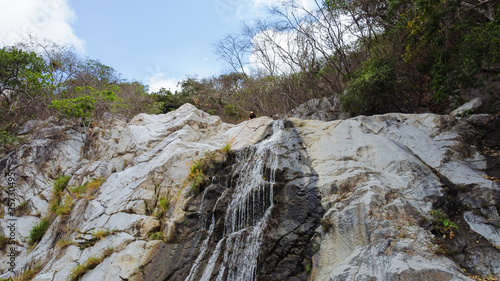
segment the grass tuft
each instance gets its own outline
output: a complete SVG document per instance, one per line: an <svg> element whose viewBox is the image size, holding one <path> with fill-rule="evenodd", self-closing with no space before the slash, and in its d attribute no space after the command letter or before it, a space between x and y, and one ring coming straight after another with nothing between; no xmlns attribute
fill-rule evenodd
<svg viewBox="0 0 500 281"><path fill-rule="evenodd" d="M39 242L42 239L50 225L48 218L43 218L38 224L34 226L30 233L28 242L30 246L32 246Z"/></svg>

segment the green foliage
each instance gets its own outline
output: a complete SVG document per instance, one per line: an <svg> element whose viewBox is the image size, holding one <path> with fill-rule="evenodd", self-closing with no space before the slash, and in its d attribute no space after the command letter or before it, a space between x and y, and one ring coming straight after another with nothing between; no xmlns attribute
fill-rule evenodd
<svg viewBox="0 0 500 281"><path fill-rule="evenodd" d="M84 185L79 186L75 186L70 189L70 193L74 196L78 198L81 198L92 199L94 195L100 187L104 181L103 179L99 177L99 178L91 180Z"/></svg>
<svg viewBox="0 0 500 281"><path fill-rule="evenodd" d="M157 206L157 211L155 215L159 218L163 217L168 210L170 206L171 200L171 196L167 195L163 195L158 199Z"/></svg>
<svg viewBox="0 0 500 281"><path fill-rule="evenodd" d="M47 72L48 68L44 60L36 54L32 52L26 52L14 47L5 47L0 49L0 155L13 149L18 142L16 135L16 130L26 121L35 118L39 107L43 107L49 93L52 91L51 80L51 76Z"/></svg>
<svg viewBox="0 0 500 281"><path fill-rule="evenodd" d="M95 119L98 119L104 111L115 112L120 108L125 108L128 106L123 103L123 99L117 95L115 91L109 90L98 90L89 86L85 87L77 87L75 92L79 95L75 98L69 98L57 100L58 99L53 100L49 108L53 108L59 112L62 116L76 120L87 126ZM116 91L118 88L114 87Z"/></svg>
<svg viewBox="0 0 500 281"><path fill-rule="evenodd" d="M151 233L148 237L148 240L162 240L164 239L163 232L160 231L158 232Z"/></svg>
<svg viewBox="0 0 500 281"><path fill-rule="evenodd" d="M230 153L232 153L232 149L231 148L232 146L231 142L228 142L226 145L221 148L221 152L226 155Z"/></svg>
<svg viewBox="0 0 500 281"><path fill-rule="evenodd" d="M194 104L193 95L194 88L190 88L174 94L170 91L165 89L166 88L162 88L157 92L152 93L151 95L155 101L161 105L161 110L163 113L167 113L176 109L183 105L183 104L188 103ZM188 85L190 84L185 84Z"/></svg>
<svg viewBox="0 0 500 281"><path fill-rule="evenodd" d="M101 240L105 239L105 238L113 233L114 232L108 229L98 229L91 233L96 239L101 239Z"/></svg>
<svg viewBox="0 0 500 281"><path fill-rule="evenodd" d="M310 274L312 270L312 261L309 259L305 259L304 262L304 266L305 272L306 274Z"/></svg>
<svg viewBox="0 0 500 281"><path fill-rule="evenodd" d="M58 197L60 198L61 196L58 194L62 194L62 193L67 186L71 178L71 176L69 175L62 175L53 182L54 193L59 195Z"/></svg>
<svg viewBox="0 0 500 281"><path fill-rule="evenodd" d="M435 229L438 233L443 235L443 238L447 238L447 234L451 240L454 236L453 229L454 229L458 228L457 224L451 221L450 220L447 214L442 211L441 209L436 209L438 210L433 210L431 211L431 215L433 218L433 224L435 228Z"/></svg>
<svg viewBox="0 0 500 281"><path fill-rule="evenodd" d="M64 248L71 245L76 245L78 244L74 241L67 239L63 240L59 240L57 243L57 246L61 248Z"/></svg>
<svg viewBox="0 0 500 281"><path fill-rule="evenodd" d="M391 57L384 58L374 57L363 63L362 67L353 73L352 78L349 82L345 93L342 97L343 110L357 114L372 114L381 113L385 111L390 103L391 96L395 94L396 73L395 66L395 59Z"/></svg>
<svg viewBox="0 0 500 281"><path fill-rule="evenodd" d="M31 281L43 268L43 266L42 265L37 263L37 264L31 266L21 274L21 275L14 278L15 281Z"/></svg>
<svg viewBox="0 0 500 281"><path fill-rule="evenodd" d="M75 266L72 270L69 277L68 276L68 280L72 281L76 281L78 280L89 271L93 269L99 265L105 259L113 254L113 249L111 248L107 248L100 257L93 256L89 258L82 264Z"/></svg>
<svg viewBox="0 0 500 281"><path fill-rule="evenodd" d="M224 152L223 153L223 149L221 149L214 151L205 152L203 157L195 160L190 163L188 175L184 183L184 187L190 182L190 187L189 191L192 196L198 196L202 190L202 186L210 179L208 175L215 165L222 162L226 159L228 153L230 153L230 145L229 149Z"/></svg>
<svg viewBox="0 0 500 281"><path fill-rule="evenodd" d="M77 197L81 198L82 196L83 198L87 191L87 186L85 185L81 185L79 186L75 186L70 189L70 193Z"/></svg>
<svg viewBox="0 0 500 281"><path fill-rule="evenodd" d="M4 249L5 245L7 245L9 241L9 238L2 234L0 234L0 249Z"/></svg>
<svg viewBox="0 0 500 281"><path fill-rule="evenodd" d="M71 211L74 203L72 198L70 195L66 195L63 204L58 205L54 212L56 215L63 216L68 215ZM51 207L52 209L52 204Z"/></svg>
<svg viewBox="0 0 500 281"><path fill-rule="evenodd" d="M28 242L30 246L32 246L39 242L43 237L50 225L48 218L43 218L39 223L35 225L31 231L30 230L29 240Z"/></svg>
<svg viewBox="0 0 500 281"><path fill-rule="evenodd" d="M63 116L67 117L81 120L83 123L87 123L91 121L91 118L95 109L95 105L96 101L93 97L87 96L82 96L72 99L53 100L50 107L55 109L60 112Z"/></svg>
<svg viewBox="0 0 500 281"><path fill-rule="evenodd" d="M100 178L94 179L93 179L86 184L87 190L93 193L94 193L100 188L104 181L103 179L99 177Z"/></svg>
<svg viewBox="0 0 500 281"><path fill-rule="evenodd" d="M455 102L460 100L460 96L469 89L473 89L492 82L479 77L487 75L494 78L499 71L498 65L500 61L500 28L498 14L494 12L498 9L498 3L492 4L478 4L478 9L470 9L459 0L449 1L406 1L392 0L387 14L389 19L395 22L386 33L391 34L392 42L403 45L404 49L402 56L407 64L417 69L421 75L428 77L430 83L426 84L433 93L432 98L436 105L444 109L453 108ZM496 15L496 19L489 16Z"/></svg>
<svg viewBox="0 0 500 281"><path fill-rule="evenodd" d="M29 97L33 97L42 94L42 88L50 86L50 75L46 73L49 68L43 59L33 52L26 52L14 47L10 48L3 47L5 48L0 49L0 95L3 94L5 99L1 100L8 105L11 110L15 107L23 106L17 103L22 96ZM10 96L5 92L6 90L10 91Z"/></svg>
<svg viewBox="0 0 500 281"><path fill-rule="evenodd" d="M9 128L13 128L12 124L6 124L8 125L1 126L0 129L0 153L5 153L13 149L15 146L19 141L19 139L16 134L13 134Z"/></svg>
<svg viewBox="0 0 500 281"><path fill-rule="evenodd" d="M65 213L69 213L68 209L71 209L73 203L72 199L66 200L65 205L61 206L62 197L65 189L66 189L69 182L72 176L66 175L61 176L53 182L53 192L50 199L50 205L49 207L51 212L57 214L57 215L61 214L65 215Z"/></svg>
<svg viewBox="0 0 500 281"><path fill-rule="evenodd" d="M230 116L236 116L238 114L236 106L232 105L233 104L228 104L224 109L224 114Z"/></svg>

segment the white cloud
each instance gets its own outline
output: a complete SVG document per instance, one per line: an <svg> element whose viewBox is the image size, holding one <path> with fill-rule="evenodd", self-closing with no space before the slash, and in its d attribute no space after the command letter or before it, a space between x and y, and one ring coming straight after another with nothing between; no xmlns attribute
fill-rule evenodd
<svg viewBox="0 0 500 281"><path fill-rule="evenodd" d="M69 7L68 0L0 0L1 9L0 10L0 41L6 46L15 44L19 42L25 41L31 36L42 39L48 39L60 44L68 44L74 46L78 52L84 53L84 49L85 41L76 35L71 25L76 18L75 12Z"/></svg>
<svg viewBox="0 0 500 281"><path fill-rule="evenodd" d="M253 5L255 7L264 8L268 8L276 6L279 6L285 3L289 3L293 2L295 6L304 8L309 10L317 6L315 0L249 0Z"/></svg>
<svg viewBox="0 0 500 281"><path fill-rule="evenodd" d="M180 79L167 78L164 73L159 72L146 79L148 80L146 82L149 86L149 91L152 92L156 92L162 88L169 90L173 93L177 92L175 91L180 91L181 89L179 85Z"/></svg>

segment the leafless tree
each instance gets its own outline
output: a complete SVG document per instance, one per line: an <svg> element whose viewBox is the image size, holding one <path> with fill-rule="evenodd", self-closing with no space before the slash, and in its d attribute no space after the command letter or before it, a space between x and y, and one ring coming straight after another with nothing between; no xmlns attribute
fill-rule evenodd
<svg viewBox="0 0 500 281"><path fill-rule="evenodd" d="M230 34L225 37L214 44L214 48L216 53L220 59L224 61L236 72L240 72L245 74L245 67L247 64L247 57L251 48L251 42L246 38L240 35L234 35Z"/></svg>

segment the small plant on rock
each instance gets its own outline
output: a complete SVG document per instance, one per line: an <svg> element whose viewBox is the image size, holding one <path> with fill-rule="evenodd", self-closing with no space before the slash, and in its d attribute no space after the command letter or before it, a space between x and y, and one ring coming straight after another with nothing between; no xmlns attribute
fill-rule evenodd
<svg viewBox="0 0 500 281"><path fill-rule="evenodd" d="M112 255L113 251L113 248L107 248L100 257L93 256L88 259L82 264L78 265L73 268L69 277L68 276L68 280L73 281L81 280L79 279L90 270L96 268L103 260Z"/></svg>
<svg viewBox="0 0 500 281"><path fill-rule="evenodd" d="M30 246L32 246L39 242L42 239L50 225L48 218L43 218L39 223L34 226L30 233L28 242Z"/></svg>
<svg viewBox="0 0 500 281"><path fill-rule="evenodd" d="M71 240L67 239L63 240L59 240L57 243L57 246L61 247L59 248L64 248L71 245L76 245L77 243Z"/></svg>
<svg viewBox="0 0 500 281"><path fill-rule="evenodd" d="M0 249L2 249L3 250L6 244L7 245L9 241L9 238L2 234L0 234Z"/></svg>
<svg viewBox="0 0 500 281"><path fill-rule="evenodd" d="M58 215L63 216L67 215L71 212L73 205L74 204L73 199L70 195L66 195L63 204L58 205L55 211L55 214Z"/></svg>
<svg viewBox="0 0 500 281"><path fill-rule="evenodd" d="M457 224L451 221L446 213L445 213L440 209L436 209L438 210L433 210L431 211L431 215L433 218L433 224L437 232L438 232L443 235L443 239L444 239L448 236L451 240L454 236L453 229L454 229L458 228Z"/></svg>
<svg viewBox="0 0 500 281"><path fill-rule="evenodd" d="M163 217L168 210L170 206L171 198L171 196L167 195L161 195L157 203L157 210L155 214L158 218L159 218Z"/></svg>
<svg viewBox="0 0 500 281"><path fill-rule="evenodd" d="M148 240L163 240L164 238L163 233L160 231L152 233L148 236Z"/></svg>
<svg viewBox="0 0 500 281"><path fill-rule="evenodd" d="M205 182L209 181L209 176L206 174L218 164L226 161L228 153L231 153L231 141L222 148L214 151L209 151L204 153L204 157L197 159L190 163L189 172L186 180L184 183L184 188L190 181L191 185L189 190L191 194L195 196L195 197L201 193L201 188Z"/></svg>
<svg viewBox="0 0 500 281"><path fill-rule="evenodd" d="M55 180L53 184L53 192L49 204L50 202L50 211L53 213L57 213L58 210L61 204L62 197L65 190L71 177L71 176L64 175Z"/></svg>
<svg viewBox="0 0 500 281"><path fill-rule="evenodd" d="M31 266L19 276L14 278L13 280L16 281L31 281L43 268L41 264L37 263L37 264ZM9 279L7 280L11 280L13 279Z"/></svg>
<svg viewBox="0 0 500 281"><path fill-rule="evenodd" d="M102 240L108 236L114 233L108 229L99 229L91 233L96 239L98 239Z"/></svg>

